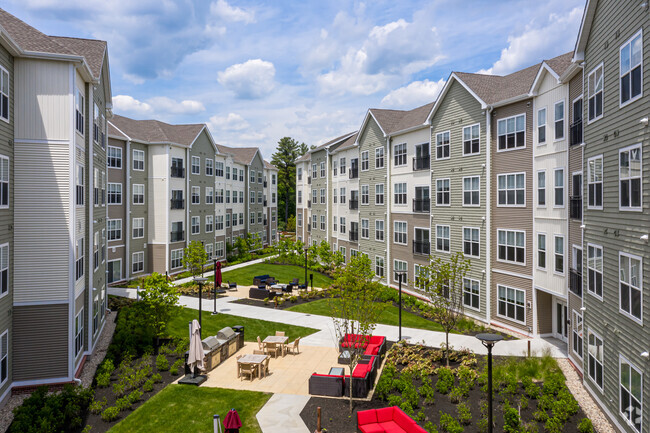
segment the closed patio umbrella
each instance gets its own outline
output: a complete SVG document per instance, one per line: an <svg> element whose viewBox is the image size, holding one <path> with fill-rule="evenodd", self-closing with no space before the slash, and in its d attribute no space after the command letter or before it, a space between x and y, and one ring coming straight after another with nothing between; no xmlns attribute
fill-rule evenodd
<svg viewBox="0 0 650 433"><path fill-rule="evenodd" d="M217 261L216 266L214 278L215 278L215 288L219 288L221 286L222 282L222 276L221 269L222 265L221 262Z"/></svg>
<svg viewBox="0 0 650 433"><path fill-rule="evenodd" d="M224 425L225 433L239 433L239 429L241 428L242 424L239 415L235 409L231 409L227 414L224 420Z"/></svg>
<svg viewBox="0 0 650 433"><path fill-rule="evenodd" d="M199 370L203 370L204 366L203 359L204 357L200 332L200 326L198 321L195 318L190 325L190 340L189 349L188 364L193 373L196 366Z"/></svg>

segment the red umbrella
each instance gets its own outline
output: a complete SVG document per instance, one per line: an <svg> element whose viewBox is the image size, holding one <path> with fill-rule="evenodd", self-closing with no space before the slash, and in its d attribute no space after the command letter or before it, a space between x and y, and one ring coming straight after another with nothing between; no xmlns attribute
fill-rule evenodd
<svg viewBox="0 0 650 433"><path fill-rule="evenodd" d="M222 279L221 268L222 267L221 262L217 261L216 265L215 274L215 287L220 287L222 283Z"/></svg>
<svg viewBox="0 0 650 433"><path fill-rule="evenodd" d="M235 409L231 409L227 414L223 422L225 430L225 433L239 433L239 429L241 428L242 424L239 415Z"/></svg>

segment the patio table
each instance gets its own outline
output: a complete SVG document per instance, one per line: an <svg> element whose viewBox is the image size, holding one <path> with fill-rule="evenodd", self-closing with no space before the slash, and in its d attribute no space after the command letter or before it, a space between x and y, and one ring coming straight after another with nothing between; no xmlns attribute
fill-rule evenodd
<svg viewBox="0 0 650 433"><path fill-rule="evenodd" d="M246 354L237 360L238 364L237 373L239 378L240 376L239 365L244 363L253 364L257 365L258 371L258 377L263 377L261 376L263 365L263 363L268 356L269 355Z"/></svg>
<svg viewBox="0 0 650 433"><path fill-rule="evenodd" d="M344 374L344 368L342 367L331 367L329 373L327 374L332 375L339 375L343 376Z"/></svg>
<svg viewBox="0 0 650 433"><path fill-rule="evenodd" d="M262 343L281 344L282 348L283 356L284 356L286 351L286 347L285 346L289 338L286 336L268 336L262 341L264 342Z"/></svg>

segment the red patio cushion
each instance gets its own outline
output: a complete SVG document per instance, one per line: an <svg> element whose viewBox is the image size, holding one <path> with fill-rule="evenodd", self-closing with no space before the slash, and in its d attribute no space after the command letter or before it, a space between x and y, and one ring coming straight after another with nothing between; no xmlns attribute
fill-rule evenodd
<svg viewBox="0 0 650 433"><path fill-rule="evenodd" d="M343 376L341 375L337 375L321 374L313 373L312 376L325 377L341 378Z"/></svg>
<svg viewBox="0 0 650 433"><path fill-rule="evenodd" d="M363 378L367 375L370 370L371 365L369 364L358 364L355 368L352 376L355 378Z"/></svg>
<svg viewBox="0 0 650 433"><path fill-rule="evenodd" d="M413 424L416 424L416 422L402 411L399 407L395 407L393 417L393 421L398 425L405 430L409 431Z"/></svg>
<svg viewBox="0 0 650 433"><path fill-rule="evenodd" d="M382 426L381 424L375 423L371 423L373 424L359 425L359 430L363 433L385 433L385 431Z"/></svg>
<svg viewBox="0 0 650 433"><path fill-rule="evenodd" d="M380 345L384 343L385 337L383 336L371 336L369 342L371 344Z"/></svg>
<svg viewBox="0 0 650 433"><path fill-rule="evenodd" d="M388 421L392 421L394 412L393 407L388 407L386 408L376 409L377 415L377 419L379 423L385 422Z"/></svg>
<svg viewBox="0 0 650 433"><path fill-rule="evenodd" d="M379 351L379 345L369 344L365 349L364 354L369 355L377 355Z"/></svg>
<svg viewBox="0 0 650 433"><path fill-rule="evenodd" d="M358 424L359 426L368 424L377 423L377 418L376 411L375 409L371 409L369 410L361 411L357 412Z"/></svg>
<svg viewBox="0 0 650 433"><path fill-rule="evenodd" d="M386 433L401 433L410 432L410 430L402 428L398 424L393 421L388 421L380 424Z"/></svg>

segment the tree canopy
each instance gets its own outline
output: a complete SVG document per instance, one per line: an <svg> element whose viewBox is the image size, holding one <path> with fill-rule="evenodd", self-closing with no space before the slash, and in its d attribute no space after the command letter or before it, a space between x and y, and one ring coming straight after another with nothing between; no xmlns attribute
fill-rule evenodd
<svg viewBox="0 0 650 433"><path fill-rule="evenodd" d="M284 212L278 212L279 219L285 223L289 220L289 215L294 215L296 210L295 196L296 186L296 166L295 161L307 152L308 148L305 142L301 143L290 137L283 137L278 142L277 148L271 159L271 163L277 167L278 171L278 208L284 210Z"/></svg>

